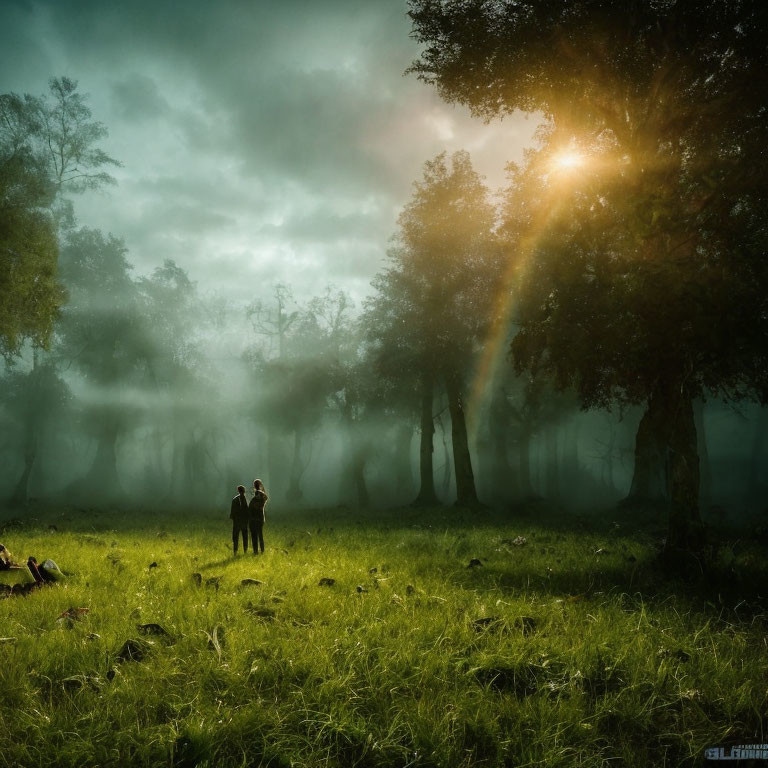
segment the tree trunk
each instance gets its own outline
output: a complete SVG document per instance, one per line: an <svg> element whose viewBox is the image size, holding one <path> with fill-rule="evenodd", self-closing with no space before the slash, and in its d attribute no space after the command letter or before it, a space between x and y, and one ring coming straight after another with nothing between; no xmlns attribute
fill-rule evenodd
<svg viewBox="0 0 768 768"><path fill-rule="evenodd" d="M365 468L367 460L368 450L367 444L359 444L362 442L358 439L355 457L354 457L352 469L355 487L357 495L357 502L359 507L366 508L370 505L370 498L365 478Z"/></svg>
<svg viewBox="0 0 768 768"><path fill-rule="evenodd" d="M457 506L475 506L479 504L476 491L470 453L468 443L466 423L460 378L457 374L449 374L446 378L446 387L448 398L449 411L451 416L451 428L457 498L456 502Z"/></svg>
<svg viewBox="0 0 768 768"><path fill-rule="evenodd" d="M421 430L420 443L420 487L416 498L413 503L418 506L434 506L439 503L435 491L433 469L433 446L434 430L433 405L434 387L432 378L429 373L423 373L421 387L421 411L420 426Z"/></svg>
<svg viewBox="0 0 768 768"><path fill-rule="evenodd" d="M28 502L29 479L33 469L37 456L37 451L38 443L36 433L34 429L27 433L24 457L24 468L9 501L12 506L26 506Z"/></svg>
<svg viewBox="0 0 768 768"><path fill-rule="evenodd" d="M662 391L663 399L659 406L665 427L664 434L665 459L669 516L669 531L666 544L666 551L681 550L690 552L698 550L704 542L704 532L699 513L700 468L692 398L683 385L673 382Z"/></svg>
<svg viewBox="0 0 768 768"><path fill-rule="evenodd" d="M353 498L357 506L364 508L370 506L370 498L365 478L365 469L370 449L368 442L364 437L359 424L353 420L349 412L341 411L346 434L346 454L343 460L344 466L340 476L339 499L344 502Z"/></svg>
<svg viewBox="0 0 768 768"><path fill-rule="evenodd" d="M86 484L92 486L98 496L105 496L112 497L120 495L122 490L117 470L116 449L116 444L119 432L117 425L110 419L106 419L98 439L96 456L85 478Z"/></svg>
<svg viewBox="0 0 768 768"><path fill-rule="evenodd" d="M411 446L413 435L413 425L407 422L403 422L396 427L394 438L395 455L394 460L396 484L399 489L410 494L413 488L413 470L411 460Z"/></svg>
<svg viewBox="0 0 768 768"><path fill-rule="evenodd" d="M451 461L450 452L448 448L448 442L446 438L446 430L442 415L439 420L441 435L441 441L443 448L443 471L440 485L444 499L450 495L451 473Z"/></svg>
<svg viewBox="0 0 768 768"><path fill-rule="evenodd" d="M641 419L636 433L633 477L629 493L623 503L658 503L663 497L664 458L663 451L662 424L659 423L661 416L657 394L649 398L648 405Z"/></svg>
<svg viewBox="0 0 768 768"><path fill-rule="evenodd" d="M29 482L38 454L38 426L39 422L38 413L40 382L39 348L33 344L33 353L32 370L29 375L27 388L33 393L32 407L25 408L26 419L25 428L24 469L8 502L13 506L26 506L29 499Z"/></svg>
<svg viewBox="0 0 768 768"><path fill-rule="evenodd" d="M302 432L298 429L294 431L294 446L289 486L286 497L289 502L298 503L303 500L303 492L301 488L301 479L305 468L302 464L301 458L302 440Z"/></svg>
<svg viewBox="0 0 768 768"><path fill-rule="evenodd" d="M267 448L266 455L266 474L262 477L273 499L287 497L285 478L285 468L288 464L289 459L284 442L281 438L281 431L268 424L267 431L266 444Z"/></svg>
<svg viewBox="0 0 768 768"><path fill-rule="evenodd" d="M547 496L552 500L558 500L560 496L559 465L558 448L558 426L553 424L547 429L545 434L546 446L546 482Z"/></svg>
<svg viewBox="0 0 768 768"><path fill-rule="evenodd" d="M693 403L694 419L697 437L697 445L700 463L700 505L706 508L712 503L712 475L708 451L704 421L704 404L702 400L697 398Z"/></svg>
<svg viewBox="0 0 768 768"><path fill-rule="evenodd" d="M768 434L768 409L761 407L759 411L753 434L749 475L745 500L744 504L747 509L756 507L761 511L765 508L763 496L765 485L765 479L768 474L765 458L765 447Z"/></svg>
<svg viewBox="0 0 768 768"><path fill-rule="evenodd" d="M520 495L522 499L530 499L534 495L531 482L530 463L530 454L531 430L527 424L523 424L520 428L518 457L519 465L519 485Z"/></svg>
<svg viewBox="0 0 768 768"><path fill-rule="evenodd" d="M74 499L81 503L92 503L120 501L125 495L118 477L116 455L116 443L121 429L117 420L114 416L106 414L101 417L101 429L97 436L97 447L96 454L90 468L84 476L73 482L67 487L67 493Z"/></svg>
<svg viewBox="0 0 768 768"><path fill-rule="evenodd" d="M564 431L564 439L563 456L561 478L561 486L565 488L566 494L570 495L578 484L580 478L578 449L579 431L579 422L574 418Z"/></svg>

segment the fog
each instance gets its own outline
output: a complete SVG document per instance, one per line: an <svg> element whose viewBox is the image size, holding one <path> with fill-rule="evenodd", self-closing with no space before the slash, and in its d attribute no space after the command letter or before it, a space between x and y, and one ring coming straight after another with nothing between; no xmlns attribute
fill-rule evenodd
<svg viewBox="0 0 768 768"><path fill-rule="evenodd" d="M636 437L646 407L638 396L584 404L575 390L534 369L514 367L508 350L516 332L514 301L492 318L484 308L513 293L498 243L515 225L507 163L529 163L525 150L542 150L548 139L533 135L543 116L515 113L489 125L473 119L466 108L446 105L426 84L402 74L418 53L403 2L363 3L189 3L178 16L143 2L120 8L94 3L30 2L7 5L0 49L0 88L18 128L3 135L9 158L21 146L50 187L39 204L57 241L56 274L63 292L47 331L22 333L6 350L0 407L0 497L15 509L47 503L84 508L225 509L237 485L263 479L275 510L344 506L374 509L426 501L464 504L467 477L480 504L509 510L540 504L582 511L611 508L634 493ZM766 412L747 397L722 401L714 388L695 401L702 515L715 523L748 521L765 507ZM445 212L429 209L428 193L435 180L473 191L475 210L453 234L473 244L435 270L424 257L418 281L408 255L422 252L413 224L446 232ZM54 114L57 96L50 77L81 112L67 113L91 152L52 166L44 151L52 130L33 116ZM663 461L655 462L640 496L663 508L668 482Z"/></svg>
<svg viewBox="0 0 768 768"><path fill-rule="evenodd" d="M296 301L287 285L268 287L250 302L225 301L189 282L179 266L168 265L149 275L135 275L125 264L124 297L93 284L85 303L63 307L58 334L48 351L27 349L4 370L0 495L16 505L43 503L90 508L224 509L239 483L249 487L257 476L264 481L275 508L346 506L372 508L411 504L417 496L419 469L418 394L407 374L386 383L376 373L374 355L365 335L366 312L336 287L308 300ZM557 508L587 511L609 507L629 495L633 472L635 439L642 408L582 411L567 393L550 393L536 410L526 400L527 378L517 376L506 359L489 382L468 424L472 459L480 501L507 510L547 502ZM762 510L765 494L765 410L749 404L736 406L710 401L702 404L700 427L703 511L714 522L739 522ZM445 396L437 387L434 403L434 485L440 502L449 506L456 500L450 417ZM63 275L72 250L62 248ZM66 288L73 303L79 287L70 283ZM102 240L107 258L119 255ZM659 476L657 490L663 496L664 480Z"/></svg>

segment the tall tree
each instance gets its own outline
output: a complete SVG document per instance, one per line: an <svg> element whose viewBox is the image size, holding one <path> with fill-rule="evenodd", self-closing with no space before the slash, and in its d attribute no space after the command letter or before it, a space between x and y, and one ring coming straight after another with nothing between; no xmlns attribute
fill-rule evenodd
<svg viewBox="0 0 768 768"><path fill-rule="evenodd" d="M185 271L172 260L165 260L162 266L155 269L150 276L137 280L138 299L142 320L144 341L141 355L146 365L146 414L153 430L158 453L162 453L162 445L170 438L170 472L166 471L162 456L147 456L148 473L152 474L158 487L155 496L177 496L191 487L204 485L192 470L195 463L199 469L196 433L204 423L199 414L201 397L216 398L206 385L205 366L200 345L200 333L206 321L201 309L196 286Z"/></svg>
<svg viewBox="0 0 768 768"><path fill-rule="evenodd" d="M427 47L411 70L435 85L445 98L468 104L474 113L489 119L518 109L542 113L550 124L538 156L530 159L544 203L526 267L524 321L513 347L519 366L548 366L562 383L574 383L587 407L618 399L645 403L665 460L669 500L668 549L696 547L703 541L698 508L699 472L692 399L709 390L727 397L768 396L768 270L765 210L768 158L764 151L768 135L768 52L764 44L768 23L764 4L751 0L634 2L622 7L597 0L573 0L551 3L474 0L412 0L411 9L416 38ZM560 168L571 166L570 184L558 185L554 171L559 156Z"/></svg>
<svg viewBox="0 0 768 768"><path fill-rule="evenodd" d="M137 285L130 275L132 267L127 260L127 250L122 241L110 235L106 237L98 230L83 228L68 233L61 255L61 275L69 294L69 301L63 310L59 330L61 339L58 354L73 364L88 384L84 401L86 416L96 441L96 455L84 478L73 486L72 491L86 493L108 500L121 497L122 489L117 466L116 443L125 426L130 404L128 396L129 387L136 386L145 374L148 355L146 328Z"/></svg>
<svg viewBox="0 0 768 768"><path fill-rule="evenodd" d="M49 360L34 366L30 371L9 370L3 380L0 400L7 410L14 428L14 440L23 447L23 468L8 502L14 506L26 506L29 496L30 482L37 465L40 443L50 440L56 425L56 420L71 399L70 390L60 376L53 362ZM36 486L40 486L39 471Z"/></svg>
<svg viewBox="0 0 768 768"><path fill-rule="evenodd" d="M413 196L398 218L399 229L389 254L391 267L373 281L377 294L371 302L369 310L382 319L378 332L382 361L389 359L419 382L421 398L421 488L418 501L432 502L434 495L431 465L433 426L432 402L436 382L445 386L451 420L452 443L458 505L478 504L468 438L466 418L467 391L473 360L494 312L493 299L497 284L500 264L493 234L496 212L488 200L486 188L473 168L467 152L456 152L448 164L444 153L426 163L423 180L415 184Z"/></svg>
<svg viewBox="0 0 768 768"><path fill-rule="evenodd" d="M50 79L48 97L19 96L13 93L0 94L0 352L9 360L18 354L24 341L29 340L39 347L46 347L49 342L57 312L65 297L57 278L58 223L73 224L71 206L65 199L66 195L115 183L104 167L121 165L98 145L107 135L107 127L93 119L86 95L79 92L77 81L62 77Z"/></svg>
<svg viewBox="0 0 768 768"><path fill-rule="evenodd" d="M278 285L275 290L273 307L269 307L257 302L248 310L254 327L263 344L249 350L248 356L258 384L257 402L253 412L257 420L267 427L270 457L274 458L281 438L290 438L292 445L286 497L289 502L300 503L304 500L302 481L312 457L312 439L326 412L329 398L338 388L339 370L338 346L340 337L347 322L349 299L343 294L334 295L331 291L289 311L292 301L291 291L285 286ZM279 467L270 467L271 483L278 479Z"/></svg>
<svg viewBox="0 0 768 768"><path fill-rule="evenodd" d="M77 82L65 77L50 80L48 97L19 96L13 93L0 95L0 352L8 362L20 356L25 340L33 345L32 370L27 373L31 390L38 389L37 365L50 341L57 314L66 297L58 277L58 262L61 228L70 229L75 225L72 206L66 195L114 183L114 179L103 170L106 165L120 165L97 145L108 134L105 125L93 120L86 96L77 91ZM29 417L24 453L25 468L14 495L16 502L26 501L19 489L25 490L41 444L37 436L39 422L30 410L23 410Z"/></svg>
<svg viewBox="0 0 768 768"><path fill-rule="evenodd" d="M39 346L48 346L56 315L64 296L57 279L57 265L58 249L55 223L48 209L55 198L55 187L34 144L41 128L35 118L34 102L12 94L1 94L0 99L0 352L8 361L18 355L26 339Z"/></svg>

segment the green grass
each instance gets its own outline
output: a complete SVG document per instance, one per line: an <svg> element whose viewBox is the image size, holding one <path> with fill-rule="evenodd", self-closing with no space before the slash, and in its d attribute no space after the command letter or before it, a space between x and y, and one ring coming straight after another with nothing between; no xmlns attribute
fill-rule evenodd
<svg viewBox="0 0 768 768"><path fill-rule="evenodd" d="M50 511L31 524L6 527L0 538L17 556L52 557L69 576L67 583L0 601L0 637L13 639L0 643L0 766L477 766L702 766L705 747L768 740L768 612L759 598L766 555L757 543L719 551L715 576L670 581L659 572L655 537L604 521L503 517L446 510L361 513L330 511L289 514L274 510L265 529L267 555L232 558L227 519L65 513ZM137 640L142 660L117 659L128 639ZM142 636L137 624L159 623L171 636ZM70 606L90 609L79 621L56 620ZM243 578L257 578L263 585L241 586ZM518 534L528 538L524 547L511 543ZM324 577L336 579L331 587L317 584ZM204 582L220 576L219 589ZM466 567L477 556L483 566Z"/></svg>

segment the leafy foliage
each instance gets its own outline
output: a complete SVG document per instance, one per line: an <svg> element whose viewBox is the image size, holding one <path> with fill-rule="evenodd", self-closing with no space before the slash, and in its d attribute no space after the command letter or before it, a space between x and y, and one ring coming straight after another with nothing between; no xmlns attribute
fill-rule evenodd
<svg viewBox="0 0 768 768"><path fill-rule="evenodd" d="M456 152L447 164L445 152L425 164L423 180L415 183L413 196L399 217L399 229L389 253L390 266L373 280L375 294L367 304L369 335L375 347L378 366L383 373L401 377L408 372L418 375L428 368L436 379L449 373L464 373L492 317L494 296L500 268L499 252L493 238L495 211L487 198L487 190L472 166L468 152Z"/></svg>
<svg viewBox="0 0 768 768"><path fill-rule="evenodd" d="M78 82L62 76L50 80L50 99L10 93L0 95L0 351L8 361L17 355L26 339L44 348L49 342L58 310L65 298L57 277L58 225L72 226L74 222L71 207L63 195L114 184L114 179L102 169L107 165L120 165L97 145L108 134L105 125L93 120L84 94L78 92Z"/></svg>
<svg viewBox="0 0 768 768"><path fill-rule="evenodd" d="M56 279L56 265L58 253L55 224L48 208L54 198L55 191L45 166L36 152L31 139L37 129L30 100L4 93L0 98L0 353L8 360L17 355L24 340L28 338L38 345L46 345L51 335L57 310L63 299L63 293Z"/></svg>

